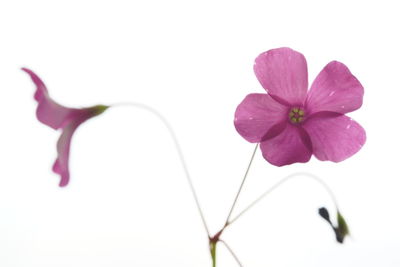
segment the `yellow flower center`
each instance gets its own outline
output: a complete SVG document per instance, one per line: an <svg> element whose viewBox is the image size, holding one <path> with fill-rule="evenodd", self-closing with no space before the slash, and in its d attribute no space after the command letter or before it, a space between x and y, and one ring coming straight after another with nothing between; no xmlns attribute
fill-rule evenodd
<svg viewBox="0 0 400 267"><path fill-rule="evenodd" d="M289 113L289 119L292 123L297 124L303 121L305 113L303 109L299 108L295 107L297 108L292 108Z"/></svg>

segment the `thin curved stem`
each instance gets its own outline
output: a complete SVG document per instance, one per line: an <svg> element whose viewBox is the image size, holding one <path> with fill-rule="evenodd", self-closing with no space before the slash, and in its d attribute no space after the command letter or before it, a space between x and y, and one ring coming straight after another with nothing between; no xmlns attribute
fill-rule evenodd
<svg viewBox="0 0 400 267"><path fill-rule="evenodd" d="M118 103L110 106L112 107L125 106L129 106L138 108L143 109L151 113L161 120L166 127L172 138L176 149L178 153L188 183L193 196L199 213L205 229L207 233L208 237L210 237L210 232L205 219L196 191L193 184L192 179L187 166L182 150L175 133L172 127L168 121L160 112L153 108L147 105L140 103L127 102L125 103Z"/></svg>
<svg viewBox="0 0 400 267"><path fill-rule="evenodd" d="M219 240L221 243L225 245L225 246L231 254L236 261L240 267L243 267L242 263L240 261L236 255L227 243L223 240Z"/></svg>
<svg viewBox="0 0 400 267"><path fill-rule="evenodd" d="M283 184L295 177L298 176L303 176L311 178L316 181L323 186L330 196L337 210L339 210L338 204L335 196L332 191L324 181L315 175L305 172L298 172L285 177L270 188L259 197L243 210L235 217L230 221L229 220L228 225L232 224L234 222L238 219L245 213L249 210L264 198L272 192Z"/></svg>
<svg viewBox="0 0 400 267"><path fill-rule="evenodd" d="M252 154L250 161L247 168L241 184L235 198L230 210L230 211L225 222L225 226L228 225L233 211L238 199L241 192L244 184L248 175L249 171L255 156L256 152L258 148L259 144L257 143Z"/></svg>

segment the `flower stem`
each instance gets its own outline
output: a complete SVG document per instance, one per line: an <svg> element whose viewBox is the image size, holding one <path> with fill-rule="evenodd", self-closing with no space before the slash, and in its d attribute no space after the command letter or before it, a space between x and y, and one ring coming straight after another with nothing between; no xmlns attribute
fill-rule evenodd
<svg viewBox="0 0 400 267"><path fill-rule="evenodd" d="M238 199L241 192L244 184L248 175L249 171L255 156L256 152L258 148L259 144L257 143L252 154L250 161L247 168L241 184L235 198L229 213L225 222L225 224L224 228L230 223L230 219L233 211Z"/></svg>
<svg viewBox="0 0 400 267"><path fill-rule="evenodd" d="M249 163L242 181L238 191L236 195L231 208L228 215L224 225L220 231L212 237L209 234L209 240L211 256L213 265L211 266L215 267L216 265L216 246L219 241L221 241L227 248L231 253L240 266L242 266L240 262L236 256L227 244L219 239L220 236L223 232L225 228L229 225L229 221L240 194L247 177L255 155L258 147L258 143L255 147L253 152Z"/></svg>
<svg viewBox="0 0 400 267"><path fill-rule="evenodd" d="M238 219L245 213L253 207L264 198L272 192L283 184L295 177L300 176L308 177L311 178L316 181L323 186L323 188L327 191L331 198L337 210L339 210L338 204L335 196L332 191L329 187L323 180L316 176L312 174L305 172L298 172L285 177L270 188L260 196L248 206L243 210L235 217L232 220L228 221L227 226L230 225Z"/></svg>
<svg viewBox="0 0 400 267"><path fill-rule="evenodd" d="M164 124L171 136L178 154L188 183L193 196L205 230L210 239L210 232L205 219L198 197L191 178L181 147L179 143L176 135L172 127L168 121L160 112L153 108L147 105L140 103L134 103L129 102L125 103L118 103L110 106L113 107L126 106L134 107L146 110L154 115Z"/></svg>
<svg viewBox="0 0 400 267"><path fill-rule="evenodd" d="M212 242L211 244L210 242L210 247L212 262L212 266L215 267L216 267L216 250L217 242Z"/></svg>
<svg viewBox="0 0 400 267"><path fill-rule="evenodd" d="M240 267L244 267L243 266L240 261L236 255L230 247L224 240L220 240L221 243L225 245L225 246L231 254L236 261Z"/></svg>

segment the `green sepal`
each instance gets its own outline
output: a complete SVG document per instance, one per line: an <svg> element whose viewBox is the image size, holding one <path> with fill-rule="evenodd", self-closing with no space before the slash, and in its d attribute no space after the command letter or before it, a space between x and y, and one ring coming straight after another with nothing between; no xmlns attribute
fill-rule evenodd
<svg viewBox="0 0 400 267"><path fill-rule="evenodd" d="M337 240L338 242L343 243L344 240L346 236L350 235L350 232L347 224L344 218L338 210L337 215L337 223L336 232Z"/></svg>
<svg viewBox="0 0 400 267"><path fill-rule="evenodd" d="M93 112L94 116L96 116L102 114L103 112L109 108L109 106L103 105L97 105L95 106L94 106L91 108Z"/></svg>

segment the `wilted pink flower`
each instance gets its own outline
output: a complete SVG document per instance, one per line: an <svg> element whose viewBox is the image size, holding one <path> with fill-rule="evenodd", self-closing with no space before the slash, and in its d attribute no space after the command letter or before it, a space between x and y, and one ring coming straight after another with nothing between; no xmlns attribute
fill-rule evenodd
<svg viewBox="0 0 400 267"><path fill-rule="evenodd" d="M358 152L365 142L366 136L364 129L356 122L343 114L356 110L362 106L363 87L344 64L336 61L329 62L319 74L308 91L308 77L306 60L302 54L289 48L279 48L270 50L259 55L255 60L254 71L259 81L268 94L248 94L235 111L235 126L240 135L250 142L259 143L264 158L273 165L280 166L291 164L297 162L308 162L313 153L319 160L327 160L337 162L344 160Z"/></svg>
<svg viewBox="0 0 400 267"><path fill-rule="evenodd" d="M53 166L53 171L61 176L60 186L65 186L68 184L70 175L69 172L69 155L72 136L78 126L87 120L104 112L108 107L103 105L99 105L81 109L67 108L53 101L50 97L46 87L40 78L30 70L22 67L22 70L28 73L35 84L37 88L34 97L38 104L36 112L38 120L54 129L62 129L62 133L57 143L57 148L58 156Z"/></svg>

